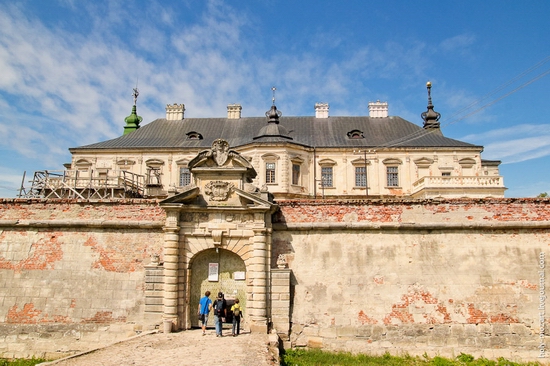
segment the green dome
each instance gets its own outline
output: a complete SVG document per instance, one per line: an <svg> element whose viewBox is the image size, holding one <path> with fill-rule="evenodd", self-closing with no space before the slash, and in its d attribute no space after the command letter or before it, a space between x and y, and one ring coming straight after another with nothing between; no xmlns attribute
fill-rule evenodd
<svg viewBox="0 0 550 366"><path fill-rule="evenodd" d="M124 135L134 131L140 127L139 125L140 123L143 119L142 117L137 115L137 112L136 105L134 104L131 115L125 118L126 125L124 128Z"/></svg>

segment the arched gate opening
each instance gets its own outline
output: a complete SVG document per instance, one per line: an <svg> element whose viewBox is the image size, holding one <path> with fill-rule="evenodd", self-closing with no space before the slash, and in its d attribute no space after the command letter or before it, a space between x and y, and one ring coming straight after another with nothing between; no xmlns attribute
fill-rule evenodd
<svg viewBox="0 0 550 366"><path fill-rule="evenodd" d="M199 301L206 291L210 291L211 294L210 299L214 301L220 291L224 293L229 306L233 304L234 300L238 298L243 310L243 316L247 315L246 308L246 267L244 262L237 254L225 249L218 248L204 250L197 254L192 260L190 267L190 303L191 314L196 314ZM199 327L198 320L196 316L191 316L191 327ZM213 315L208 322L208 327L214 327ZM230 322L232 317L228 317L225 321Z"/></svg>

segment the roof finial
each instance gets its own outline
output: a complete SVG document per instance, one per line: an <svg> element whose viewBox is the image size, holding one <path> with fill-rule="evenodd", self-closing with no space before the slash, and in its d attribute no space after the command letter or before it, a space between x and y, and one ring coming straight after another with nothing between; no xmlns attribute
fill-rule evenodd
<svg viewBox="0 0 550 366"><path fill-rule="evenodd" d="M275 105L275 94L276 88L274 85L271 89L273 94L272 99L272 105L270 110L265 113L266 117L268 117L268 123L274 123L278 124L279 122L279 117L283 114L279 111L278 111L276 106Z"/></svg>
<svg viewBox="0 0 550 366"><path fill-rule="evenodd" d="M433 128L440 129L440 123L438 122L441 116L441 114L433 110L434 107L432 103L431 92L432 83L429 80L426 84L428 95L428 102L427 111L422 113L421 116L424 121L424 128L428 129Z"/></svg>
<svg viewBox="0 0 550 366"><path fill-rule="evenodd" d="M430 81L429 80L426 84L428 93L428 106L432 106L433 107L431 95L431 89L432 85Z"/></svg>

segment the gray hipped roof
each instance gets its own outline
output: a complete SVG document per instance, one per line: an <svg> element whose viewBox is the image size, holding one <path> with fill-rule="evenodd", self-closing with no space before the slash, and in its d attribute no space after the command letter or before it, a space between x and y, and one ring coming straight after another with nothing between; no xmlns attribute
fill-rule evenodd
<svg viewBox="0 0 550 366"><path fill-rule="evenodd" d="M158 119L126 135L110 140L83 146L75 149L99 149L209 148L214 140L220 138L226 140L232 148L254 143L282 142L311 147L369 147L378 148L387 146L406 147L441 147L480 148L483 147L444 137L439 129L426 129L396 116L382 117L339 117L317 118L312 116L304 117L283 117L274 128L266 128L268 121L265 117L248 117L236 119L218 118L186 118L182 120L174 120ZM200 134L202 139L189 138L188 134ZM364 138L350 138L350 133L354 132Z"/></svg>

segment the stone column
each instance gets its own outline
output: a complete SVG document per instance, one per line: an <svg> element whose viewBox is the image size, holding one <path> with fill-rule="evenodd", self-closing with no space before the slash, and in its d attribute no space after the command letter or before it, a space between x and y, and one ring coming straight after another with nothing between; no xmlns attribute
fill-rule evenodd
<svg viewBox="0 0 550 366"><path fill-rule="evenodd" d="M248 274L251 285L251 291L248 296L247 309L251 322L250 328L252 332L258 332L267 333L267 255L268 253L267 248L266 227L259 229L254 229L253 248L253 255L250 262L251 264L248 270Z"/></svg>
<svg viewBox="0 0 550 366"><path fill-rule="evenodd" d="M164 242L164 285L163 308L163 321L171 321L176 329L180 327L178 316L178 289L179 245L179 210L175 209L166 209L167 216L164 231L165 235Z"/></svg>

